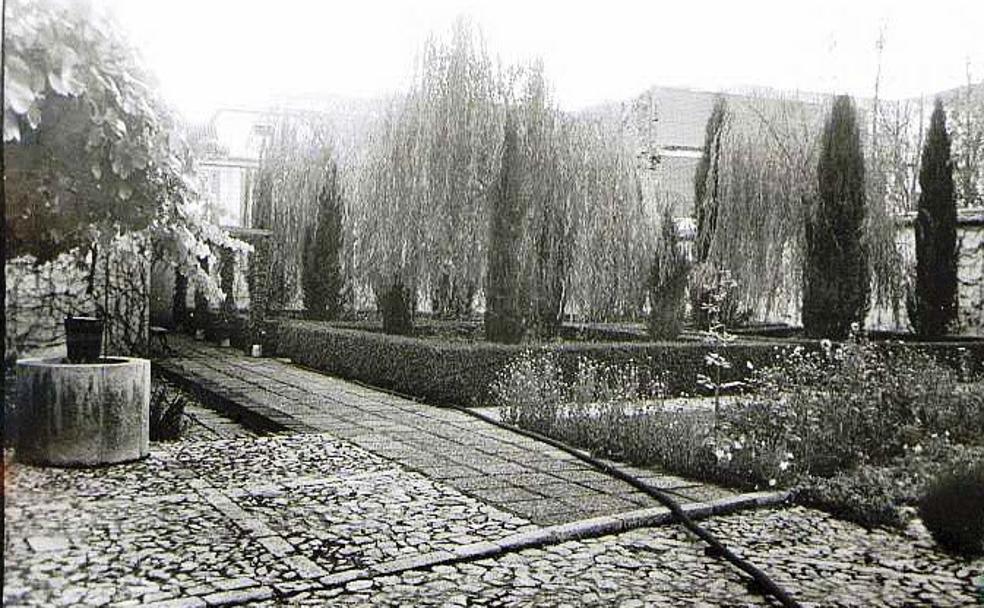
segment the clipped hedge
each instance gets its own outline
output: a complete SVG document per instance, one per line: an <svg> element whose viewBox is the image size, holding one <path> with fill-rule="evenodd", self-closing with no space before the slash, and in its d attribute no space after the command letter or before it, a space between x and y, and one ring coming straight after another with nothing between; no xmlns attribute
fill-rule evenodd
<svg viewBox="0 0 984 608"><path fill-rule="evenodd" d="M534 348L555 352L563 369L572 373L580 356L611 364L644 364L664 373L668 390L674 395L698 393L696 374L706 370L704 356L713 349L706 344L673 342L553 343L538 345L506 345L482 342L448 342L383 334L333 326L316 322L279 320L271 322L267 333L275 352L298 363L339 377L351 379L414 396L435 404L479 405L489 404L489 387L498 372L515 356L525 349ZM722 380L742 379L748 372L746 360L758 368L772 362L786 343L757 341L731 344L722 353L733 364Z"/></svg>
<svg viewBox="0 0 984 608"><path fill-rule="evenodd" d="M506 345L475 341L448 341L392 335L317 322L279 319L267 322L264 352L291 358L294 362L337 376L404 393L434 404L489 405L489 387L498 372L515 356L525 349L544 349L556 353L562 369L573 375L579 358L586 357L608 364L644 364L663 374L670 395L702 394L695 379L698 373L708 373L703 357L714 349L701 342L589 342ZM721 353L733 365L722 377L722 381L740 380L748 374L747 361L757 368L769 365L786 349L799 345L809 349L819 348L818 341L764 340L760 339L731 343ZM965 367L980 375L984 358L984 341L944 343L909 343L914 347L925 350L956 369ZM897 342L885 347L898 348Z"/></svg>

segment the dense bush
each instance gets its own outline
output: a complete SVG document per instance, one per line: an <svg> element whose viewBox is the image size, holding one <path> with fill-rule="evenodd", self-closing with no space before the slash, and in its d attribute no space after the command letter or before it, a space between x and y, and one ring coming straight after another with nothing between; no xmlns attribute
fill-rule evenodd
<svg viewBox="0 0 984 608"><path fill-rule="evenodd" d="M651 308L648 325L649 333L653 339L673 339L679 335L683 327L689 266L686 255L682 250L670 209L665 208L662 218L662 226L650 272L649 285L649 298Z"/></svg>
<svg viewBox="0 0 984 608"><path fill-rule="evenodd" d="M865 172L857 114L850 97L840 96L835 101L822 134L820 159L817 166L818 180L818 196L816 202L810 201L805 228L806 252L803 276L802 322L806 335L817 338L845 338L852 323L863 324L868 305L871 279L866 244L861 238L864 231L866 211Z"/></svg>
<svg viewBox="0 0 984 608"><path fill-rule="evenodd" d="M403 281L397 276L379 297L378 307L382 318L383 329L386 333L402 335L409 335L413 329L413 321L416 310L416 300L415 291L412 287L404 285Z"/></svg>
<svg viewBox="0 0 984 608"><path fill-rule="evenodd" d="M942 477L928 489L919 506L919 514L937 542L948 549L971 556L984 555L984 459L973 466L950 472Z"/></svg>
<svg viewBox="0 0 984 608"><path fill-rule="evenodd" d="M155 378L155 382L158 386L152 395L150 403L150 419L149 424L150 440L155 441L168 441L180 438L184 425L184 411L186 403L186 398L176 388L159 378Z"/></svg>
<svg viewBox="0 0 984 608"><path fill-rule="evenodd" d="M838 473L830 477L813 477L796 490L795 499L797 503L823 510L839 518L855 522L866 527L902 527L906 522L899 508L902 503L899 496L899 485L890 468L863 466L853 471Z"/></svg>
<svg viewBox="0 0 984 608"><path fill-rule="evenodd" d="M901 454L905 446L917 444L922 437L948 432L961 439L979 436L980 423L972 421L984 417L984 402L972 394L957 390L955 372L944 367L931 356L916 349L899 346L889 347L871 344L861 336L856 335L844 345L836 347L825 341L820 351L809 352L796 348L778 365L757 372L750 380L753 394L725 412L723 426L732 435L757 433L761 441L780 442L794 455L797 469L804 474L827 475L865 463L884 463Z"/></svg>

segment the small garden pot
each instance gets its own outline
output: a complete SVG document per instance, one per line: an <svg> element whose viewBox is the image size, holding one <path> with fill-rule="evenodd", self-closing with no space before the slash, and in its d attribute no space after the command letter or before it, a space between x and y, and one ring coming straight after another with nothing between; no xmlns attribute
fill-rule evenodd
<svg viewBox="0 0 984 608"><path fill-rule="evenodd" d="M93 363L99 361L102 353L102 343L104 328L104 320L96 317L88 317L77 316L73 317L66 317L64 322L66 333L67 359L71 363Z"/></svg>
<svg viewBox="0 0 984 608"><path fill-rule="evenodd" d="M258 344L252 344L250 352L251 356L257 358L262 356L262 345Z"/></svg>

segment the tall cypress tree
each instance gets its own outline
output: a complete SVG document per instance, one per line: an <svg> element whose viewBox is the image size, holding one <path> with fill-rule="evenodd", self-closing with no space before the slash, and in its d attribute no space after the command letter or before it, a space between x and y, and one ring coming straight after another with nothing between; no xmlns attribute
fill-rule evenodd
<svg viewBox="0 0 984 608"><path fill-rule="evenodd" d="M510 114L506 123L501 165L497 187L492 197L491 217L487 272L485 326L486 338L490 341L509 343L520 342L525 332L524 309L522 302L521 269L519 257L519 249L523 236L523 222L525 213L522 194L522 175L523 165L514 118Z"/></svg>
<svg viewBox="0 0 984 608"><path fill-rule="evenodd" d="M941 100L937 97L922 155L919 181L921 190L918 202L918 213L915 226L916 268L915 306L911 307L913 324L919 336L936 337L944 334L957 319L958 282L957 277L956 200L951 157L951 142L946 129L946 117Z"/></svg>
<svg viewBox="0 0 984 608"><path fill-rule="evenodd" d="M697 230L696 250L698 262L704 262L707 258L716 225L718 206L718 171L721 139L727 112L727 103L723 97L717 97L705 128L705 137L702 156L696 169L694 187L695 196L694 201Z"/></svg>
<svg viewBox="0 0 984 608"><path fill-rule="evenodd" d="M694 181L694 215L697 231L694 247L697 266L690 292L693 321L697 327L706 328L709 321L704 307L706 303L708 290L707 277L717 274L711 269L705 267L703 263L707 261L716 228L718 212L718 193L721 140L727 116L727 104L724 97L718 96L705 126L705 138L701 158L696 169Z"/></svg>
<svg viewBox="0 0 984 608"><path fill-rule="evenodd" d="M869 304L870 274L867 250L862 239L866 210L864 163L856 110L850 96L837 96L823 130L818 168L818 197L808 214L805 228L806 244L803 290L802 320L806 334L811 337L843 338L848 335L852 323L863 325Z"/></svg>
<svg viewBox="0 0 984 608"><path fill-rule="evenodd" d="M343 203L337 168L333 162L325 170L323 183L318 196L318 211L316 227L310 227L305 236L304 260L302 282L305 304L309 315L315 319L332 320L341 312L343 301L344 278L341 264Z"/></svg>

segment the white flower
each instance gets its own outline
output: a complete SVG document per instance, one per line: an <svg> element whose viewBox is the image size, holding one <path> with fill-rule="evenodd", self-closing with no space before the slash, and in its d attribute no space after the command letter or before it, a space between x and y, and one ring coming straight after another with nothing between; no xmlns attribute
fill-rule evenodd
<svg viewBox="0 0 984 608"><path fill-rule="evenodd" d="M768 481L770 487L772 487L776 485L776 480L774 479L770 479L769 482Z"/></svg>

